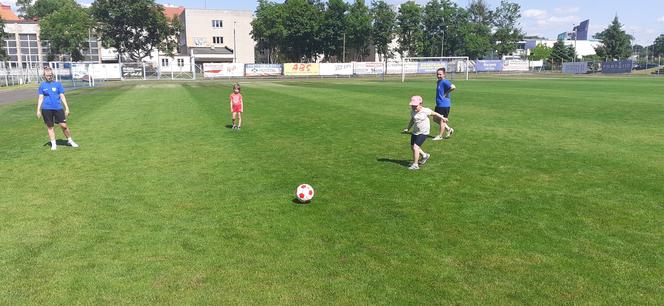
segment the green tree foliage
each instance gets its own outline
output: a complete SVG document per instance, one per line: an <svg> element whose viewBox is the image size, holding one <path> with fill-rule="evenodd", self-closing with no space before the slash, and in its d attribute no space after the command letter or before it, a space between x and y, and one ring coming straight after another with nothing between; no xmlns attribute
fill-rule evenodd
<svg viewBox="0 0 664 306"><path fill-rule="evenodd" d="M286 32L280 48L285 60L290 61L303 61L307 62L313 60L318 54L320 50L319 31L322 18L322 12L319 6L312 2L304 0L288 0L283 5L283 25Z"/></svg>
<svg viewBox="0 0 664 306"><path fill-rule="evenodd" d="M563 62L570 62L574 60L576 55L575 48L572 46L566 46L562 40L558 40L554 45L551 51L550 59L552 64L558 65L562 65Z"/></svg>
<svg viewBox="0 0 664 306"><path fill-rule="evenodd" d="M399 46L397 50L402 57L407 56L416 56L421 55L423 34L422 23L422 8L414 1L407 1L400 6L397 18L397 34Z"/></svg>
<svg viewBox="0 0 664 306"><path fill-rule="evenodd" d="M88 40L90 35L90 31L94 24L93 20L88 11L80 6L78 3L72 1L67 3L42 17L39 22L41 39L49 43L51 57L57 54L65 54L69 55L72 61L79 61L83 59L81 50L88 49ZM43 0L38 0L35 6L39 4Z"/></svg>
<svg viewBox="0 0 664 306"><path fill-rule="evenodd" d="M4 28L5 26L4 21L0 16L0 61L4 61L3 62L8 60L8 56L6 52L5 45L5 39L4 39L6 35Z"/></svg>
<svg viewBox="0 0 664 306"><path fill-rule="evenodd" d="M660 56L664 55L664 34L660 34L655 40L653 44L653 52L654 56Z"/></svg>
<svg viewBox="0 0 664 306"><path fill-rule="evenodd" d="M631 41L633 37L625 32L622 27L617 16L615 16L611 24L604 31L597 33L594 37L602 42L602 45L595 48L597 55L610 60L614 60L627 58L632 54L631 45Z"/></svg>
<svg viewBox="0 0 664 306"><path fill-rule="evenodd" d="M474 0L469 4L467 17L468 23L461 30L465 37L465 42L463 50L465 51L462 52L471 58L482 58L493 49L492 42L491 43L492 38L491 27L493 23L493 13L487 3L483 0Z"/></svg>
<svg viewBox="0 0 664 306"><path fill-rule="evenodd" d="M343 59L344 45L344 36L347 31L348 24L347 19L348 5L342 0L329 0L323 14L322 25L320 29L321 47L323 53L327 61L333 59L336 61Z"/></svg>
<svg viewBox="0 0 664 306"><path fill-rule="evenodd" d="M518 42L522 39L524 35L518 25L518 21L521 16L520 11L520 5L503 0L502 0L500 6L492 13L493 20L493 24L495 28L492 38L492 42L495 46L496 51L499 56L507 55L513 53L518 48Z"/></svg>
<svg viewBox="0 0 664 306"><path fill-rule="evenodd" d="M32 0L17 0L16 3L17 10L18 14L19 17L27 19L31 19L29 15L30 14L30 10L32 6Z"/></svg>
<svg viewBox="0 0 664 306"><path fill-rule="evenodd" d="M251 34L253 39L257 42L257 48L268 51L268 61L271 63L277 61L279 48L285 38L287 32L284 26L283 10L281 5L265 0L259 0L257 8L255 12L255 19L251 22L252 28Z"/></svg>
<svg viewBox="0 0 664 306"><path fill-rule="evenodd" d="M396 23L397 14L392 9L389 4L382 0L377 1L375 0L371 4L371 15L373 19L372 37L376 50L383 60L392 57L392 52L390 49L390 44L394 38L394 32L397 24Z"/></svg>
<svg viewBox="0 0 664 306"><path fill-rule="evenodd" d="M365 56L369 55L369 45L371 40L372 26L372 19L369 12L369 8L365 5L364 0L355 0L355 2L350 6L347 19L348 20L346 37L347 41L347 47L350 47L349 53L352 59L358 61L363 61Z"/></svg>
<svg viewBox="0 0 664 306"><path fill-rule="evenodd" d="M430 0L425 6L423 12L423 25L424 29L422 46L423 45L422 56L443 56L441 48L443 47L442 41L445 30L444 1Z"/></svg>
<svg viewBox="0 0 664 306"><path fill-rule="evenodd" d="M453 2L443 1L444 7L445 32L444 35L444 56L466 56L465 46L466 44L466 33L464 32L469 26L468 17L468 13L465 9L458 6Z"/></svg>
<svg viewBox="0 0 664 306"><path fill-rule="evenodd" d="M27 19L41 19L62 8L67 7L78 5L75 0L39 0L35 1L29 0L18 0L16 3L18 10L20 16Z"/></svg>
<svg viewBox="0 0 664 306"><path fill-rule="evenodd" d="M173 55L178 42L178 38L181 30L179 22L170 23L163 13L163 6L157 4L152 0L97 0L92 4L91 11L97 22L96 30L103 39L102 43L105 48L113 47L122 55L126 54L133 60L139 61L148 56L156 49L169 55Z"/></svg>
<svg viewBox="0 0 664 306"><path fill-rule="evenodd" d="M535 48L533 48L528 58L529 60L534 61L542 60L547 61L551 56L552 52L552 48L542 44L538 44Z"/></svg>
<svg viewBox="0 0 664 306"><path fill-rule="evenodd" d="M376 48L377 52L383 59L392 57L392 53L390 50L389 45L395 37L396 19L396 14L386 2L382 0L377 1L375 0L372 3L371 13L373 20L372 35L372 39Z"/></svg>

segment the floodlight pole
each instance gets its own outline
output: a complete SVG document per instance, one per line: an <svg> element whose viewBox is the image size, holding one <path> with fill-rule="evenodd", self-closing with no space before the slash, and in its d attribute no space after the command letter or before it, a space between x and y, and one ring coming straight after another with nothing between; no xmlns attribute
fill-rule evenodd
<svg viewBox="0 0 664 306"><path fill-rule="evenodd" d="M234 21L233 33L234 43L233 48L234 48L233 52L234 58L233 62L236 63L237 61L237 51L236 34L236 21Z"/></svg>
<svg viewBox="0 0 664 306"><path fill-rule="evenodd" d="M344 31L343 36L343 45L342 58L342 62L344 63L346 62L345 59L346 40L346 34Z"/></svg>

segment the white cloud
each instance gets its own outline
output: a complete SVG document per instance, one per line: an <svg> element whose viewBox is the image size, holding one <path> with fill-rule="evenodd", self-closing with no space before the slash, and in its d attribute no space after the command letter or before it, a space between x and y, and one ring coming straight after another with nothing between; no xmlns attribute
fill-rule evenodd
<svg viewBox="0 0 664 306"><path fill-rule="evenodd" d="M657 21L662 22L664 23L664 16L660 17Z"/></svg>
<svg viewBox="0 0 664 306"><path fill-rule="evenodd" d="M535 9L528 9L523 12L523 16L526 17L531 18L535 18L537 19L542 18L547 16L547 12L543 10Z"/></svg>

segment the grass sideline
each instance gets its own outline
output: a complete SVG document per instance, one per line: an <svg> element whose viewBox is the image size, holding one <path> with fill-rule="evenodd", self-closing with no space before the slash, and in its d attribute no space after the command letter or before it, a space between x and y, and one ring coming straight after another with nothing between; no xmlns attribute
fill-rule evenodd
<svg viewBox="0 0 664 306"><path fill-rule="evenodd" d="M435 82L429 78L406 81L350 80L250 82L243 84L245 119L242 132L231 132L227 101L231 82L147 83L72 92L67 96L72 110L70 125L80 148L49 151L44 125L34 117L34 101L0 106L0 157L0 304L559 304L663 304L664 200L664 118L661 80L650 78L560 78L552 79L485 79L457 80L450 120L456 131L454 138L441 142L426 141L424 147L433 157L418 173L406 170L410 157L407 135L399 134L408 121L408 97L419 93L431 107ZM294 188L303 181L312 185L318 193L310 205L294 204Z"/></svg>

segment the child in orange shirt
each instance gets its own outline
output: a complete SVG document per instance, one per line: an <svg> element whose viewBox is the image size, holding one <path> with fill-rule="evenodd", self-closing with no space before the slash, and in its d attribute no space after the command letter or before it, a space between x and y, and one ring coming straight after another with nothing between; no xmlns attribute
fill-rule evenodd
<svg viewBox="0 0 664 306"><path fill-rule="evenodd" d="M242 121L241 116L243 109L243 100L242 96L240 92L240 85L236 83L233 86L233 93L229 95L230 101L230 106L232 114L232 130L240 130ZM236 123L236 117L237 119L237 126Z"/></svg>

